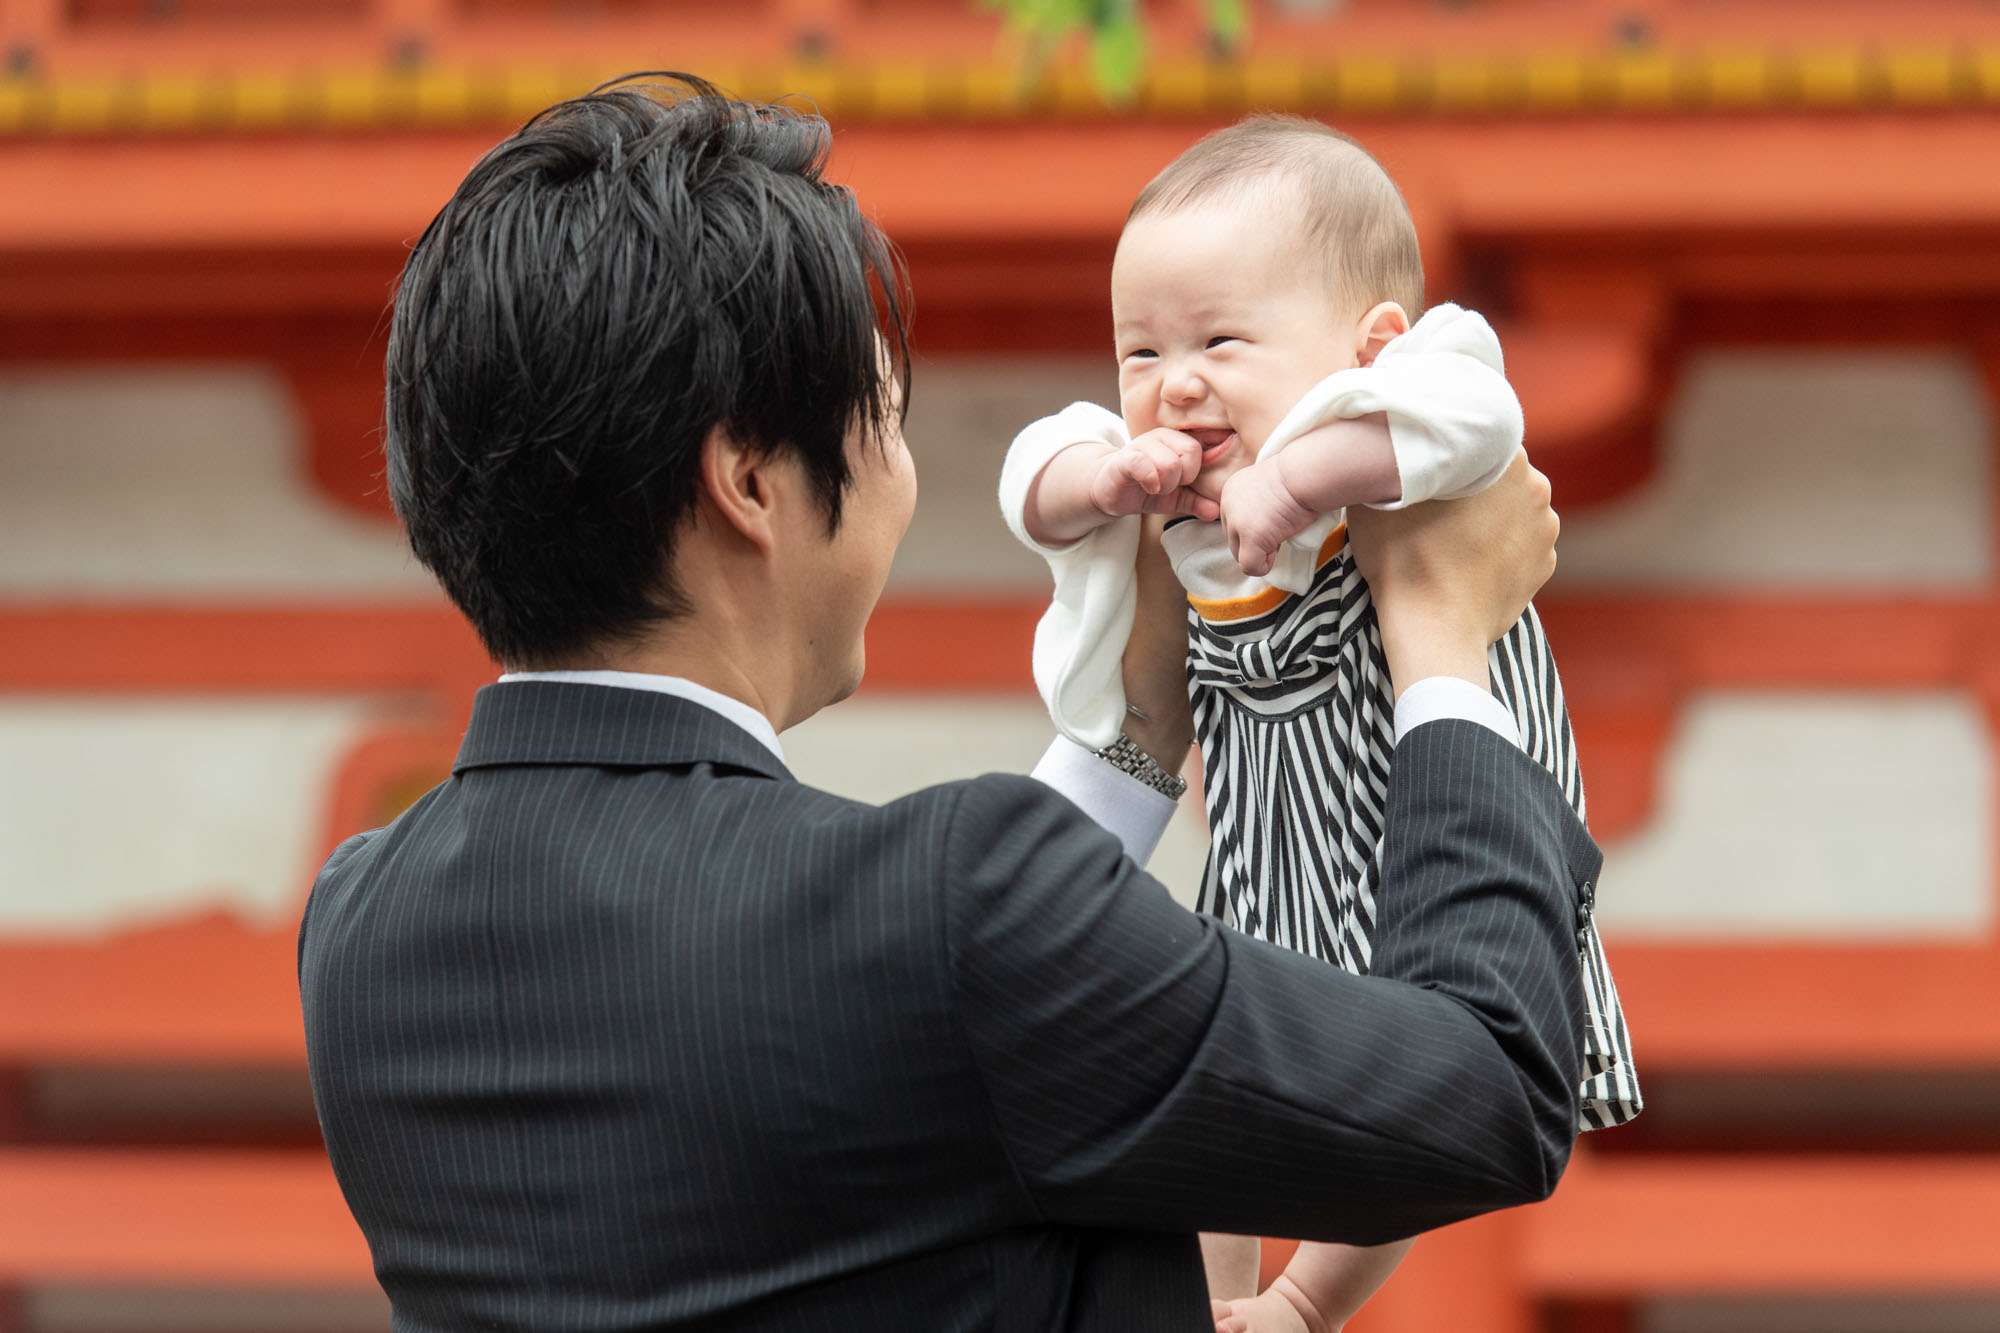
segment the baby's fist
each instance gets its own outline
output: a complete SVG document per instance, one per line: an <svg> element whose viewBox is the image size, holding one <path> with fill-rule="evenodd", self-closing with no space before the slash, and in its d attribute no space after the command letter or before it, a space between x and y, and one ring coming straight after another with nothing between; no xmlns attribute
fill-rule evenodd
<svg viewBox="0 0 2000 1333"><path fill-rule="evenodd" d="M1231 476L1221 492L1220 514L1233 556L1245 574L1261 577L1269 572L1281 545L1313 523L1316 515L1294 498L1275 465L1276 459L1247 466Z"/></svg>
<svg viewBox="0 0 2000 1333"><path fill-rule="evenodd" d="M1180 432L1159 428L1136 436L1128 445L1105 456L1090 486L1089 500L1100 512L1115 517L1142 513L1191 514L1208 519L1216 518L1216 503L1199 496L1188 488L1200 471L1202 450L1198 441Z"/></svg>

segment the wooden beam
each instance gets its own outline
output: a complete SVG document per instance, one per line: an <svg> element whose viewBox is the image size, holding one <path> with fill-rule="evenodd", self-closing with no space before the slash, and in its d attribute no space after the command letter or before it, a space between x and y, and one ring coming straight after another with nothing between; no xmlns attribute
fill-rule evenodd
<svg viewBox="0 0 2000 1333"><path fill-rule="evenodd" d="M153 604L0 607L0 637L9 651L0 657L0 692L278 693L414 693L432 701L465 697L498 674L462 618L439 600L304 608L295 603L180 606Z"/></svg>
<svg viewBox="0 0 2000 1333"><path fill-rule="evenodd" d="M1642 1068L1785 1070L1852 1069L1953 1070L2000 1063L2000 941L1990 938L1959 943L1825 944L1792 940L1747 944L1712 938L1654 942L1622 939L1613 932L1606 941Z"/></svg>
<svg viewBox="0 0 2000 1333"><path fill-rule="evenodd" d="M222 1151L40 1150L0 1149L0 1284L128 1283L182 1286L367 1286L373 1281L370 1255L322 1153L312 1150Z"/></svg>
<svg viewBox="0 0 2000 1333"><path fill-rule="evenodd" d="M1523 1211L1519 1267L1528 1288L1544 1299L1752 1293L1880 1293L1995 1289L2000 1286L2000 1157L1809 1158L1690 1157L1628 1158L1591 1154L1578 1157L1551 1201Z"/></svg>
<svg viewBox="0 0 2000 1333"><path fill-rule="evenodd" d="M1458 235L1475 238L1799 229L1875 230L1950 227L2000 233L2000 176L1963 170L1963 164L2000 157L2000 119L1983 113L1941 112L1921 120L1884 113L1833 119L1779 115L1741 120L1347 122L1413 192L1435 201ZM414 238L498 132L442 131L398 135L9 141L0 147L0 174L9 182L9 207L0 213L0 253L294 247L389 250ZM1081 125L850 126L838 134L833 168L891 233L906 243L994 240L1101 243L1116 235L1130 201L1148 178L1214 122L1104 122Z"/></svg>
<svg viewBox="0 0 2000 1333"><path fill-rule="evenodd" d="M218 914L98 939L40 943L0 942L0 1066L107 1064L227 1067L303 1064L304 1050L298 1007L296 929L259 930Z"/></svg>

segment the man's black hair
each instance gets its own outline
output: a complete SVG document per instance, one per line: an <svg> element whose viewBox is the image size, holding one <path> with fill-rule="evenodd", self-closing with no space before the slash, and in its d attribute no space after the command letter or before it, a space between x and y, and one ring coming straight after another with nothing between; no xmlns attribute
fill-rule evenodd
<svg viewBox="0 0 2000 1333"><path fill-rule="evenodd" d="M694 513L701 442L715 426L758 453L798 458L834 530L851 477L846 443L857 434L877 442L897 411L889 378L907 374L906 281L898 255L845 188L824 181L829 126L813 113L732 99L693 75L632 74L544 111L479 161L412 249L396 299L386 367L387 470L391 496L419 559L434 572L497 661L527 669L609 641L631 637L688 608L667 567L678 532Z"/></svg>

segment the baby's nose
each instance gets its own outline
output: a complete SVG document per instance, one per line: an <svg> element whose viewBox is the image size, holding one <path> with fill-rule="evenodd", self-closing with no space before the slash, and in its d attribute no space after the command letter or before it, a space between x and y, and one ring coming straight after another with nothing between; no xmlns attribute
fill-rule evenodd
<svg viewBox="0 0 2000 1333"><path fill-rule="evenodd" d="M1169 372L1162 380L1162 395L1168 402L1185 403L1199 400L1208 391L1205 382L1192 367L1177 367Z"/></svg>

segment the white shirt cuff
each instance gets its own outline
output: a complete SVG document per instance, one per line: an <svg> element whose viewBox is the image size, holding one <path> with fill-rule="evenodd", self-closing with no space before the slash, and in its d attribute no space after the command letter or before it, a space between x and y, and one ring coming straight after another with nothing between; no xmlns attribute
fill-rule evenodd
<svg viewBox="0 0 2000 1333"><path fill-rule="evenodd" d="M1059 735L1029 775L1066 797L1095 822L1118 838L1129 858L1143 867L1151 857L1176 810L1176 802L1099 758L1093 752Z"/></svg>
<svg viewBox="0 0 2000 1333"><path fill-rule="evenodd" d="M1413 729L1428 722L1456 719L1474 722L1495 732L1517 747L1522 748L1520 733L1510 710L1489 691L1458 677L1436 676L1419 680L1409 687L1397 701L1394 713L1395 738L1398 743Z"/></svg>

